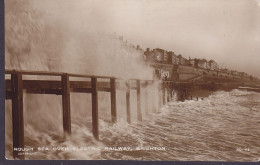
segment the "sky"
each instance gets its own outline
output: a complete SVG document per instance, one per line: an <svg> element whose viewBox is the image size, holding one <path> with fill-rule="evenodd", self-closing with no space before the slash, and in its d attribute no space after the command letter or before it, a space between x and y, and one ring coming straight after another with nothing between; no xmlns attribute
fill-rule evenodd
<svg viewBox="0 0 260 165"><path fill-rule="evenodd" d="M44 10L59 17L70 26L74 26L81 27L82 30L95 31L115 32L118 36L122 36L130 43L135 45L139 44L144 50L148 47L152 49L156 48L160 48L180 54L187 58L199 58L214 59L221 67L246 72L260 78L260 43L260 0L79 0L75 1L69 0L41 0ZM49 6L48 2L53 4ZM44 7L45 3L48 7ZM60 12L52 12L57 10Z"/></svg>
<svg viewBox="0 0 260 165"><path fill-rule="evenodd" d="M260 32L260 10L259 1L251 0L174 0L135 0L133 1L124 1L120 3L116 1L115 6L116 10L112 18L112 22L116 27L116 32L122 35L131 42L140 44L142 48L150 47L151 48L161 48L174 51L177 54L182 54L184 57L213 59L217 61L221 66L240 71L245 71L256 76L260 77L260 46L259 42Z"/></svg>

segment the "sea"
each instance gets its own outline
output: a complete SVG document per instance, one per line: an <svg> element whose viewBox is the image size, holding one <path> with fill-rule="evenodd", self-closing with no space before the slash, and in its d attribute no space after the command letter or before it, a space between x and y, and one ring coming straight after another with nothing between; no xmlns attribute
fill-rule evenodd
<svg viewBox="0 0 260 165"><path fill-rule="evenodd" d="M131 124L127 123L124 115L119 115L117 123L113 124L110 122L109 117L101 117L99 120L99 141L95 140L92 135L91 124L91 115L86 115L80 114L76 116L77 110L72 110L72 135L64 140L62 137L62 125L59 113L54 110L45 109L46 113L39 113L42 109L38 111L36 116L34 112L25 112L25 147L24 149L25 159L72 160L159 160L182 161L248 161L253 162L260 161L260 93L250 91L233 89L232 91L218 91L213 93L204 99L179 101L173 100L162 107L158 108L156 112L151 112L147 115L143 116L143 121L132 120ZM6 157L12 160L12 148L11 131L6 131ZM26 105L26 99L29 100L34 96L27 95L24 101L26 108L33 109L37 107L27 107L32 105ZM7 122L10 117L10 113L6 112L6 129L11 125ZM45 105L50 104L54 99L46 100ZM47 119L43 117L48 113L52 113ZM38 100L35 105L39 108L41 104ZM6 111L8 111L8 102L6 101L7 106ZM57 127L53 126L56 121Z"/></svg>
<svg viewBox="0 0 260 165"><path fill-rule="evenodd" d="M126 108L126 93L117 89L117 121L114 125L111 121L110 93L99 92L98 97L99 105L99 141L93 138L92 131L91 94L70 93L71 105L71 136L64 136L62 122L62 96L37 94L28 94L25 90L23 95L24 133L24 148L18 148L14 150L24 150L25 159L36 160L158 160L181 161L260 161L260 93L245 90L219 91L213 93L203 99L195 100L187 100L181 102L174 99L162 106L158 105L158 94L154 86L150 86L147 97L148 106L148 113L144 113L146 97L141 88L141 98L143 121L137 121L137 107L136 91L131 90L130 95L131 123L127 123ZM93 1L83 1L76 3L53 1L34 0L32 1L5 1L5 69L16 70L43 71L71 73L89 75L112 76L125 80L134 79L151 80L153 76L153 69L144 62L143 52L136 48L126 36L119 36L106 26L99 26L104 24L103 11L91 8ZM7 159L13 159L11 100L5 100L5 155ZM23 75L23 79L47 79L47 76L38 76L30 77ZM10 79L10 75L6 75L6 79ZM93 18L93 14L98 16Z"/></svg>

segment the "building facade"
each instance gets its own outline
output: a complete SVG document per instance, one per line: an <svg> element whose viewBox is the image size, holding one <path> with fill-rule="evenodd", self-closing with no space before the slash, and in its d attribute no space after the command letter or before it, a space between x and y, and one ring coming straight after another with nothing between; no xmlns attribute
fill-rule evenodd
<svg viewBox="0 0 260 165"><path fill-rule="evenodd" d="M210 60L209 62L210 68L210 70L214 70L218 71L219 70L219 66L218 65L214 60Z"/></svg>
<svg viewBox="0 0 260 165"><path fill-rule="evenodd" d="M203 59L200 59L198 62L198 67L200 68L207 69L208 63L207 65L207 60Z"/></svg>
<svg viewBox="0 0 260 165"><path fill-rule="evenodd" d="M177 64L180 65L185 65L187 59L183 57L181 56L183 55L178 55L177 58Z"/></svg>

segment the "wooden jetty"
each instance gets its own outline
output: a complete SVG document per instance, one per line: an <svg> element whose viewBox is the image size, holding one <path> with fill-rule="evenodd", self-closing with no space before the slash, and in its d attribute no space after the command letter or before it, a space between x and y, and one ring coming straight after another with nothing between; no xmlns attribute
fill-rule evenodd
<svg viewBox="0 0 260 165"><path fill-rule="evenodd" d="M119 78L103 76L87 75L74 74L51 72L30 71L26 71L6 70L5 73L7 75L11 75L11 78L5 80L5 98L6 100L10 99L12 102L12 116L13 138L13 149L20 149L24 148L24 127L23 104L23 89L26 93L35 94L53 94L62 96L63 122L64 137L71 135L71 122L70 99L70 93L90 93L92 97L92 129L93 135L96 140L99 140L98 105L98 92L101 91L106 92L110 92L111 97L111 120L114 124L117 120L116 99L116 89L120 89L120 84L115 81L125 81ZM126 81L126 96L127 122L131 123L130 110L130 90L137 90L137 117L139 121L142 121L141 103L141 89L144 89L150 84L154 82L151 80L143 80L134 79ZM31 80L23 79L23 77L28 75L41 76L47 76L60 77L60 80ZM23 151L18 151L14 150L13 153L14 158L24 159ZM73 77L76 78L86 78L86 80L80 81L73 81L69 79ZM103 79L110 80L107 82L103 81L99 82L98 79ZM148 104L148 100L144 101Z"/></svg>
<svg viewBox="0 0 260 165"><path fill-rule="evenodd" d="M89 75L73 74L68 73L52 72L30 71L26 71L6 70L4 75L11 75L11 78L5 80L5 99L10 99L12 102L12 116L13 138L13 158L24 159L23 151L18 151L14 149L20 148L20 149L24 148L24 127L23 104L23 90L31 94L53 94L62 96L63 122L64 137L71 135L71 126L70 93L90 93L92 97L92 129L93 135L96 140L99 140L99 124L98 120L99 116L98 111L98 91L110 92L111 104L111 122L115 123L117 121L116 90L123 89L120 87L122 83L118 83L118 81L125 81L126 101L126 108L127 122L131 124L130 94L130 90L137 90L137 119L142 122L141 99L141 90L144 90L145 96L147 96L148 85L155 83L158 83L159 97L158 104L159 108L163 103L163 105L172 99L172 92L174 89L182 100L189 97L189 93L200 86L210 85L205 83L195 84L192 82L177 82L169 81L147 80L134 79L128 80L123 80L119 78L113 77ZM40 80L38 79L28 80L23 77L28 75L35 76L51 76L60 78L60 80ZM148 97L145 97L144 103L146 104L144 112L148 114ZM72 78L86 78L86 80L76 81L69 79ZM104 79L109 81L99 81L99 79Z"/></svg>

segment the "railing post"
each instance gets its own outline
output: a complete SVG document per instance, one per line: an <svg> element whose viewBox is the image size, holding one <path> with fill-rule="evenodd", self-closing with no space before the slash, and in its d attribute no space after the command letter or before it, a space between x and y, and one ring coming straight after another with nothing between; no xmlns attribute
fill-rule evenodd
<svg viewBox="0 0 260 165"><path fill-rule="evenodd" d="M161 98L162 100L161 95L161 86L162 86L160 82L158 84L158 109L160 109L161 105Z"/></svg>
<svg viewBox="0 0 260 165"><path fill-rule="evenodd" d="M140 94L141 90L140 87L141 89L140 80L136 80L137 90L137 119L140 121L142 121L141 104L141 98Z"/></svg>
<svg viewBox="0 0 260 165"><path fill-rule="evenodd" d="M116 103L116 92L115 79L113 78L110 79L111 96L111 115L112 123L115 123L117 119Z"/></svg>
<svg viewBox="0 0 260 165"><path fill-rule="evenodd" d="M154 114L157 110L159 108L155 106L157 105L154 101L154 97L153 95L151 102L152 100L152 111ZM153 87L155 83L155 80L152 81Z"/></svg>
<svg viewBox="0 0 260 165"><path fill-rule="evenodd" d="M173 98L173 83L171 81L170 88L170 99L172 102Z"/></svg>
<svg viewBox="0 0 260 165"><path fill-rule="evenodd" d="M145 112L147 116L148 114L148 107L149 109L148 104L148 81L146 81L145 84Z"/></svg>
<svg viewBox="0 0 260 165"><path fill-rule="evenodd" d="M62 74L62 104L63 120L63 126L64 134L64 138L66 138L66 135L71 135L71 122L70 105L70 85L69 76L66 72L63 76Z"/></svg>
<svg viewBox="0 0 260 165"><path fill-rule="evenodd" d="M162 82L162 86L163 94L163 105L167 104L166 103L165 96L165 84L166 83Z"/></svg>
<svg viewBox="0 0 260 165"><path fill-rule="evenodd" d="M18 151L19 149L23 149L24 147L24 127L23 108L23 85L22 74L18 72L19 73L15 73L11 74L12 88L13 95L12 102L12 117L13 137L13 156L16 160L16 158L20 159L24 159L24 152L22 151Z"/></svg>
<svg viewBox="0 0 260 165"><path fill-rule="evenodd" d="M71 119L70 102L70 85L69 78L68 74L64 73L66 74L62 75L62 96L63 118L63 125L64 133L64 137L65 139L67 135L71 135Z"/></svg>
<svg viewBox="0 0 260 165"><path fill-rule="evenodd" d="M98 100L97 83L97 78L92 77L91 80L92 96L92 127L93 135L96 140L99 140L99 132L98 123L99 125L98 120Z"/></svg>
<svg viewBox="0 0 260 165"><path fill-rule="evenodd" d="M126 105L127 117L127 121L130 125L131 121L131 117L130 106L130 91L129 82L126 82Z"/></svg>

